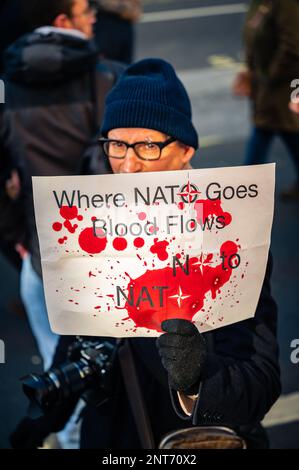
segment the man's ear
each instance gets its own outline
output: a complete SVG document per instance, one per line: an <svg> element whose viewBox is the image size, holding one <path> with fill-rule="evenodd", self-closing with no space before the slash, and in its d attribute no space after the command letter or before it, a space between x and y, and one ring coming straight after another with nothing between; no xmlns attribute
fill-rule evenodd
<svg viewBox="0 0 299 470"><path fill-rule="evenodd" d="M57 16L51 25L58 28L69 29L72 27L71 22L69 18L66 14L61 14Z"/></svg>
<svg viewBox="0 0 299 470"><path fill-rule="evenodd" d="M189 162L193 157L195 153L195 149L192 147L185 145L184 146L184 153L182 159L183 163L185 164Z"/></svg>

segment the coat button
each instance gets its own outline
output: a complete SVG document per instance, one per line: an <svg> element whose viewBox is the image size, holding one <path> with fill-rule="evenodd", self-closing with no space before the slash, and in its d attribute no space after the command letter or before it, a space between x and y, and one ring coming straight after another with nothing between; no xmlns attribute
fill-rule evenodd
<svg viewBox="0 0 299 470"><path fill-rule="evenodd" d="M218 422L220 421L222 416L218 413L214 413L213 416L213 420L217 421Z"/></svg>

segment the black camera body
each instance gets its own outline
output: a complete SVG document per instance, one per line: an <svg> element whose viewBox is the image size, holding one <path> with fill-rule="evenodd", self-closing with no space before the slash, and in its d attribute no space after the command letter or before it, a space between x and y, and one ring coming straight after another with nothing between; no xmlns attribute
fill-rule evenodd
<svg viewBox="0 0 299 470"><path fill-rule="evenodd" d="M59 367L50 369L43 374L31 374L21 379L23 384L23 390L30 402L36 406L44 413L50 410L55 406L61 404L69 398L81 397L87 402L97 407L107 400L112 390L112 385L113 367L116 357L118 345L109 341L87 340L77 337L77 340L69 347L68 354L68 360Z"/></svg>

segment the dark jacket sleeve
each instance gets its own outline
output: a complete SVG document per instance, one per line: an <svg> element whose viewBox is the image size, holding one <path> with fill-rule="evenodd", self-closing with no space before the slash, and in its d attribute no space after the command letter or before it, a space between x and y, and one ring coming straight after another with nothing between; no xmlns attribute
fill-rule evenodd
<svg viewBox="0 0 299 470"><path fill-rule="evenodd" d="M278 346L276 338L277 314L277 308L270 291L270 279L272 268L272 259L269 257L265 278L254 318L247 320L214 331L214 352L208 355L199 389L199 396L194 407L192 417L188 418L183 415L176 398L176 394L172 393L172 400L178 414L185 419L192 419L193 425L208 424L214 424L232 426L246 425L260 421L278 398L281 392L279 364L278 359Z"/></svg>

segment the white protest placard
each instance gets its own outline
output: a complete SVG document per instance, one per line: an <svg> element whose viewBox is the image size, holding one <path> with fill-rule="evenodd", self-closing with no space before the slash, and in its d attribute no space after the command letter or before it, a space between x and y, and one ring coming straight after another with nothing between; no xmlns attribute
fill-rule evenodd
<svg viewBox="0 0 299 470"><path fill-rule="evenodd" d="M274 208L275 164L265 164L256 166L113 175L57 177L33 177L35 211L41 254L44 287L48 314L52 330L60 334L122 337L157 336L161 333L161 321L172 318L182 318L195 322L199 330L203 332L237 322L254 316L266 270Z"/></svg>

